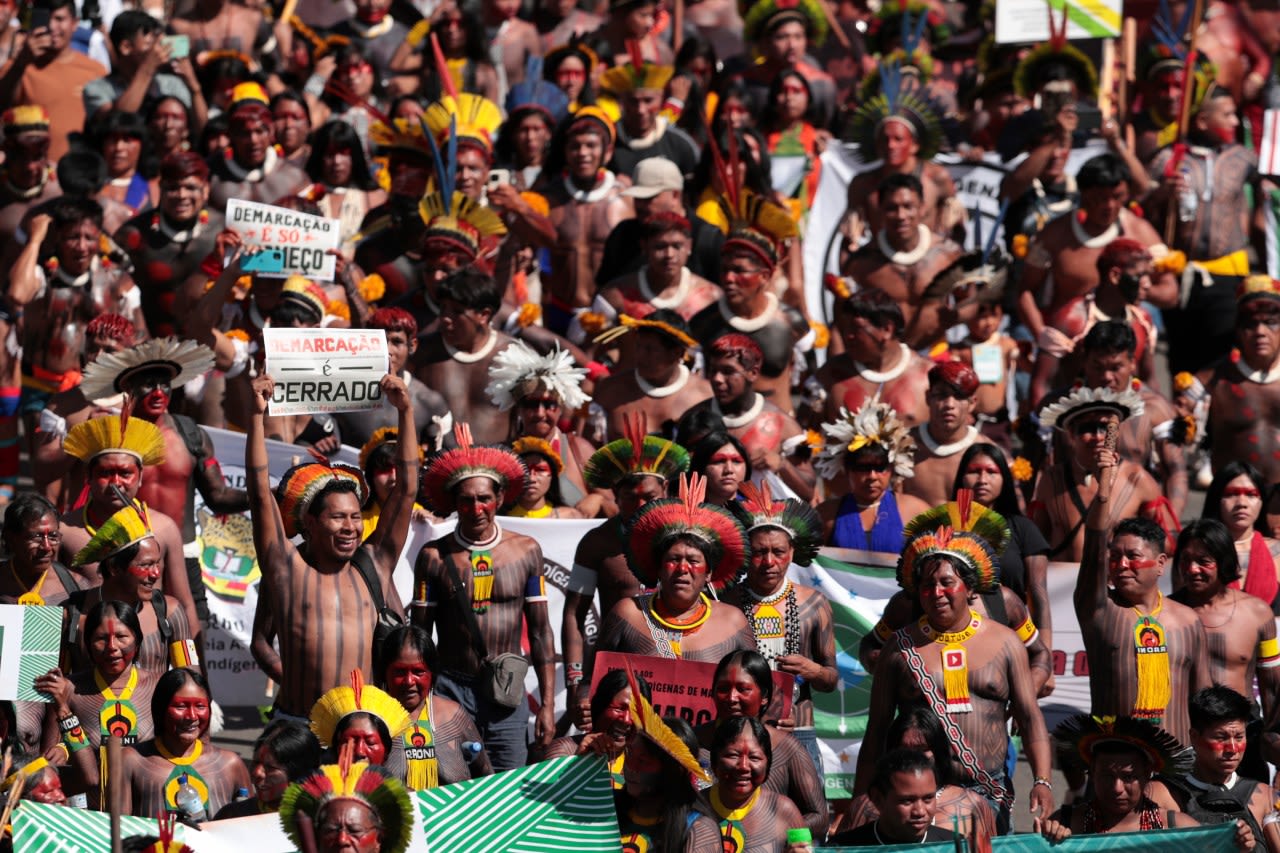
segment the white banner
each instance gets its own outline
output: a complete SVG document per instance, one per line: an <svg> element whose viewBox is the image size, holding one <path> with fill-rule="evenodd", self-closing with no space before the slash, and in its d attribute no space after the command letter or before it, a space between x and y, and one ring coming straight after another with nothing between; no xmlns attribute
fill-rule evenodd
<svg viewBox="0 0 1280 853"><path fill-rule="evenodd" d="M268 412L273 416L360 411L377 408L382 402L381 380L389 371L389 358L385 330L379 329L298 328L263 328L266 372L276 381Z"/></svg>
<svg viewBox="0 0 1280 853"><path fill-rule="evenodd" d="M336 258L327 251L338 249L340 242L340 221L269 205L232 198L228 201L226 209L226 227L239 235L246 246L263 247L262 253L244 258L242 266L246 272L252 271L265 278L285 278L296 273L314 281L333 281Z"/></svg>
<svg viewBox="0 0 1280 853"><path fill-rule="evenodd" d="M1049 15L1052 14L1055 27L1060 27L1063 14L1064 0L1002 0L995 4L996 22L996 41L1001 44L1018 43L1033 43L1046 41L1050 38ZM1070 40L1120 36L1122 0L1065 0L1067 22L1066 37Z"/></svg>

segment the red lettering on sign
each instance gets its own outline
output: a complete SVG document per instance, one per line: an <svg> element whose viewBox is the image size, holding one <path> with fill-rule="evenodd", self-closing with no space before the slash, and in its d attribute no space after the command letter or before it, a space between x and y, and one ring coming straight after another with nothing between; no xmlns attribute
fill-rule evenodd
<svg viewBox="0 0 1280 853"><path fill-rule="evenodd" d="M1072 670L1072 675L1080 677L1089 677L1089 666L1087 656L1084 651L1079 651L1075 653Z"/></svg>

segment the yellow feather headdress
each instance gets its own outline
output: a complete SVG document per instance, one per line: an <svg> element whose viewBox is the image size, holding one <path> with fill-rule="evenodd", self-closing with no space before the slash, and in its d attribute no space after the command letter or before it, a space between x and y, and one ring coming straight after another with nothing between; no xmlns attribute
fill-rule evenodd
<svg viewBox="0 0 1280 853"><path fill-rule="evenodd" d="M91 539L72 559L72 566L80 566L99 562L153 535L146 508L130 503L114 513L111 517L98 528Z"/></svg>
<svg viewBox="0 0 1280 853"><path fill-rule="evenodd" d="M457 117L456 134L460 145L469 142L479 145L487 154L492 153L494 136L503 121L502 113L498 105L480 95L464 92L455 97L447 95L427 107L422 118L429 132L439 141L443 141L443 136L450 131L452 118Z"/></svg>
<svg viewBox="0 0 1280 853"><path fill-rule="evenodd" d="M368 713L381 719L386 726L393 741L411 725L410 715L397 700L378 688L364 685L361 670L353 670L350 676L351 684L329 689L313 706L310 713L310 728L324 746L331 746L337 728L344 718L358 712Z"/></svg>
<svg viewBox="0 0 1280 853"><path fill-rule="evenodd" d="M641 692L635 678L634 672L628 662L627 673L631 696L630 705L630 714L636 730L669 755L688 771L694 779L709 784L713 781L699 763L688 747L661 718Z"/></svg>
<svg viewBox="0 0 1280 853"><path fill-rule="evenodd" d="M134 417L108 415L94 418L71 427L63 441L63 452L86 463L99 456L108 453L125 453L137 459L142 466L147 467L162 463L165 459L165 442L163 432L153 423ZM123 410L128 412L129 404L127 398Z"/></svg>

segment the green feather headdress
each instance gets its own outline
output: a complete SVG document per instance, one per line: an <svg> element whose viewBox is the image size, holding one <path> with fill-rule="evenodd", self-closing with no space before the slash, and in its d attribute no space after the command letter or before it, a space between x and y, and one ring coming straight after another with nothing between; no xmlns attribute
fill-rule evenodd
<svg viewBox="0 0 1280 853"><path fill-rule="evenodd" d="M706 480L698 475L681 476L679 497L648 502L626 522L624 532L628 565L639 580L647 586L656 585L664 552L680 537L689 537L704 545L701 549L708 562L709 584L716 589L721 589L740 578L746 568L748 551L746 530L739 519L726 508L705 502Z"/></svg>
<svg viewBox="0 0 1280 853"><path fill-rule="evenodd" d="M909 127L920 148L918 156L922 159L930 159L940 151L943 139L941 120L944 111L924 86L914 81L910 75L905 76L896 62L881 64L879 93L865 99L851 119L847 136L850 141L859 144L863 158L869 161L878 158L878 139L885 122L900 121Z"/></svg>
<svg viewBox="0 0 1280 853"><path fill-rule="evenodd" d="M900 586L914 598L917 589L920 569L924 561L934 556L945 556L963 561L978 577L973 591L979 593L993 592L999 585L999 555L1003 553L1010 535L1009 526L1003 515L974 502L972 490L962 489L957 492L957 499L919 514L904 526L904 537L908 542L898 562L897 577Z"/></svg>
<svg viewBox="0 0 1280 853"><path fill-rule="evenodd" d="M739 488L745 500L731 502L730 509L741 519L749 534L757 530L772 529L782 530L791 540L793 552L792 562L805 567L811 563L822 545L822 522L816 511L809 504L794 498L774 502L768 482L764 482L758 488L754 483L746 482Z"/></svg>
<svg viewBox="0 0 1280 853"><path fill-rule="evenodd" d="M383 842L379 849L385 853L403 853L408 847L412 836L414 817L412 801L403 784L382 767L362 762L352 765L349 752L345 751L339 764L322 766L308 777L289 786L282 799L279 814L281 826L294 844L303 850L303 837L298 828L298 816L303 813L314 821L322 807L333 800L350 799L364 803L378 816L383 832Z"/></svg>
<svg viewBox="0 0 1280 853"><path fill-rule="evenodd" d="M1145 720L1132 717L1096 716L1077 714L1063 721L1054 731L1054 737L1074 749L1087 764L1091 764L1094 748L1103 743L1121 743L1134 748L1143 753L1151 763L1153 772L1180 777L1190 770L1192 762L1190 752L1173 735Z"/></svg>
<svg viewBox="0 0 1280 853"><path fill-rule="evenodd" d="M672 441L646 434L644 416L637 412L635 417L625 420L623 432L626 437L608 443L590 456L583 468L584 480L589 487L595 489L614 489L625 479L638 475L654 476L668 482L689 469L690 459L686 449Z"/></svg>

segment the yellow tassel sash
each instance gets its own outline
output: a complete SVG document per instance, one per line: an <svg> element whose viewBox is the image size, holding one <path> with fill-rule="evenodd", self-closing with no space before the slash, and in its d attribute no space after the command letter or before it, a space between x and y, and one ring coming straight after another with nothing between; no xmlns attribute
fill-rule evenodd
<svg viewBox="0 0 1280 853"><path fill-rule="evenodd" d="M1158 604L1150 614L1144 614L1133 608L1138 617L1134 630L1134 644L1137 674L1137 692L1133 712L1134 717L1150 721L1156 725L1161 725L1171 698L1170 671L1168 652L1164 628L1156 618L1162 609L1163 599L1161 594Z"/></svg>
<svg viewBox="0 0 1280 853"><path fill-rule="evenodd" d="M407 767L406 785L410 790L419 791L439 787L438 763L430 714L431 700L429 695L419 716L404 736L404 743Z"/></svg>

